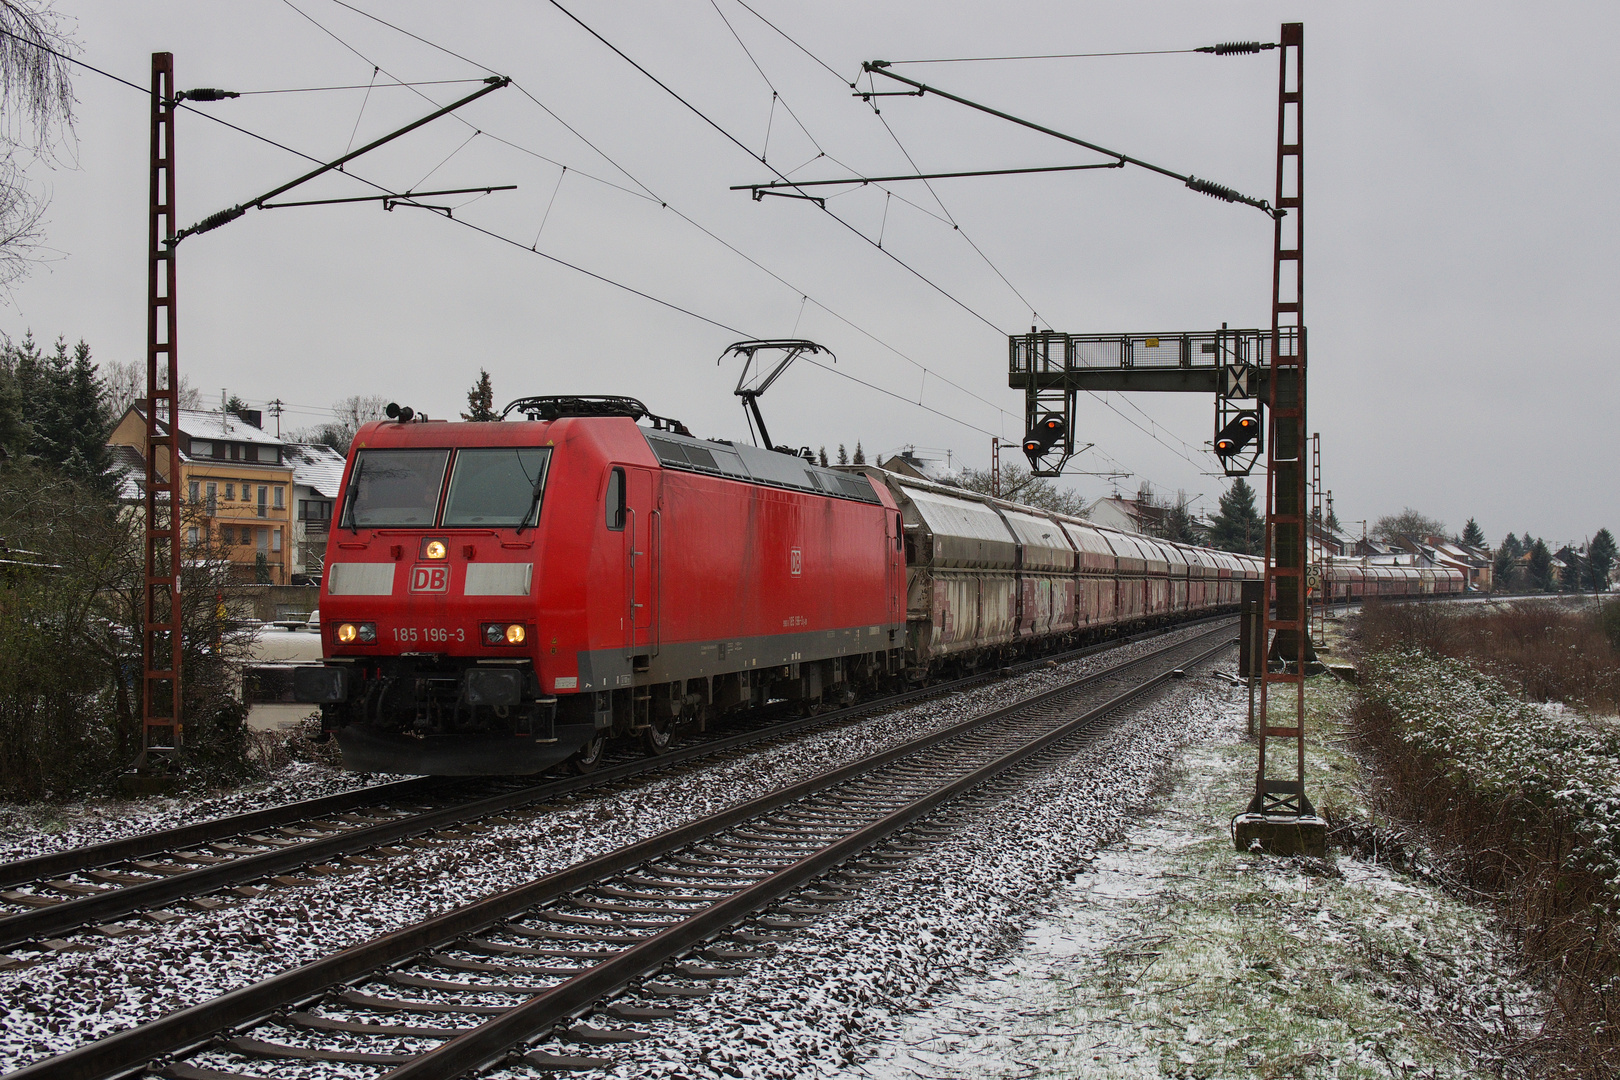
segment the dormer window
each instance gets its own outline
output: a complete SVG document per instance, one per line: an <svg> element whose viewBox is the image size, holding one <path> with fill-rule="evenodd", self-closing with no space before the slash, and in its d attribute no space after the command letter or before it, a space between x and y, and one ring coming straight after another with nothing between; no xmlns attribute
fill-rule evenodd
<svg viewBox="0 0 1620 1080"><path fill-rule="evenodd" d="M192 440L191 445L191 456L199 458L212 456L214 450L212 442L201 440Z"/></svg>

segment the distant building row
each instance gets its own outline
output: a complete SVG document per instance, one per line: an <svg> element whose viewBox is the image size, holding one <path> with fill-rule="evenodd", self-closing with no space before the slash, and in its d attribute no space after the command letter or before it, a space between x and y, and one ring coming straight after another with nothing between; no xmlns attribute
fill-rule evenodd
<svg viewBox="0 0 1620 1080"><path fill-rule="evenodd" d="M319 579L323 571L330 524L346 459L327 445L287 442L263 430L261 413L252 409L234 413L181 410L179 417L179 485L189 509L184 538L192 549L207 544L230 561L237 577L246 583L258 580L262 570L272 584L300 584ZM131 406L109 437L123 501L136 505L144 499L146 419L141 406Z"/></svg>

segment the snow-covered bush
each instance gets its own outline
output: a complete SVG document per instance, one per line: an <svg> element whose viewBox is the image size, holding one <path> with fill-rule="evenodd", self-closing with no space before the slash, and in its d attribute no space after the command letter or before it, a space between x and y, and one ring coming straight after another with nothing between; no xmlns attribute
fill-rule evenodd
<svg viewBox="0 0 1620 1080"><path fill-rule="evenodd" d="M1389 724L1389 733L1448 782L1455 796L1492 809L1489 820L1496 825L1513 818L1525 827L1568 834L1562 870L1594 875L1614 900L1620 901L1620 733L1582 718L1574 712L1524 703L1492 676L1481 673L1464 660L1435 656L1410 647L1368 657L1364 664L1365 696Z"/></svg>

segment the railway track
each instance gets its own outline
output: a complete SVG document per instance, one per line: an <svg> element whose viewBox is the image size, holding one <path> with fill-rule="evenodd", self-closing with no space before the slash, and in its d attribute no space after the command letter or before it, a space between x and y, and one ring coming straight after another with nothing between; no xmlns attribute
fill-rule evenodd
<svg viewBox="0 0 1620 1080"><path fill-rule="evenodd" d="M432 836L459 838L492 819L586 789L614 784L695 760L768 743L982 683L995 675L982 673L807 718L698 739L658 757L628 758L584 776L545 779L536 784L512 779L475 781L419 778L352 791L0 865L0 950L61 950L73 947L71 936L86 930L113 937L142 931L141 925L118 921L133 918L159 923L182 917L187 909L207 910L224 902L220 895L246 897L381 859L401 857ZM1155 635L1145 633L1017 665L1016 671L1086 656ZM20 962L17 957L0 953L0 967Z"/></svg>
<svg viewBox="0 0 1620 1080"><path fill-rule="evenodd" d="M13 1077L91 1080L148 1071L182 1080L234 1080L256 1071L250 1062L276 1062L271 1071L348 1064L387 1069L388 1078L452 1077L507 1061L550 1071L609 1067L600 1047L649 1035L630 1024L674 1016L682 999L705 996L711 982L741 974L771 938L857 893L866 882L924 852L949 827L929 818L962 797L1003 788L1072 752L1119 710L1189 667L1231 647L1230 628L1221 628L987 713L216 998L24 1068Z"/></svg>

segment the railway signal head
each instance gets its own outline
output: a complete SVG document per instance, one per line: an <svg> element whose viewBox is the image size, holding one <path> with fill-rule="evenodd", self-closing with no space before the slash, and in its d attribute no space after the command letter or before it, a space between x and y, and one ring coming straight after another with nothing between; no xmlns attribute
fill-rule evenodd
<svg viewBox="0 0 1620 1080"><path fill-rule="evenodd" d="M1214 453L1224 459L1236 455L1258 435L1260 430L1258 414L1253 411L1244 411L1237 414L1218 434L1214 443Z"/></svg>
<svg viewBox="0 0 1620 1080"><path fill-rule="evenodd" d="M1032 460L1041 456L1066 435L1066 426L1062 416L1056 413L1048 413L1037 422L1026 436L1022 444L1022 449Z"/></svg>

